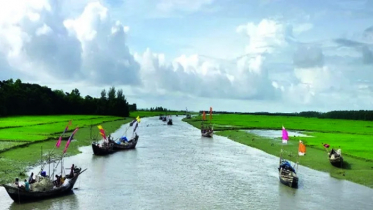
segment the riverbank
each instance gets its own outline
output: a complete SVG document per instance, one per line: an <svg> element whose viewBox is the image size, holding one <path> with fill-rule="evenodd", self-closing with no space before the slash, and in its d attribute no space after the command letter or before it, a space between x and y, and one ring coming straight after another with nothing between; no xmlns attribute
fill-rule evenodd
<svg viewBox="0 0 373 210"><path fill-rule="evenodd" d="M126 118L110 116L74 115L44 116L21 116L0 118L0 184L2 184L13 181L15 177L23 178L27 176L25 173L28 167L40 164L40 159L41 149L45 152L53 150L57 154L62 154L68 138L77 126L79 128L67 151L66 156L72 156L80 153L79 147L90 145L92 140L90 138L92 124L92 136L95 137L99 136L98 132L97 125L102 125L107 135L117 130L122 125L131 121L138 116L141 118L145 117L158 116L164 112L135 111L130 113L130 117ZM64 135L64 139L61 144L60 148L56 148L55 145L59 137L66 126L69 120L72 120L72 124ZM167 114L182 114L178 112L170 112Z"/></svg>
<svg viewBox="0 0 373 210"><path fill-rule="evenodd" d="M218 115L214 115L212 122L217 135L224 136L232 140L261 150L269 154L279 157L282 146L286 152L286 158L292 161L296 161L298 147L298 143L300 139L306 144L307 150L307 154L299 159L299 164L320 171L327 172L333 177L347 180L373 188L373 163L371 154L372 146L364 146L373 143L368 139L372 132L368 129L372 122L363 121L318 119L295 117L268 116ZM321 146L321 142L328 143L332 146L341 146L345 161L344 168L336 168L329 163L325 149ZM281 128L283 124L288 130L301 131L312 137L297 137L291 136L287 145L282 145L281 140ZM275 129L279 131L278 138L268 138L244 131L247 129ZM191 119L182 119L186 122L199 129L202 120L198 116ZM303 172L299 171L300 175Z"/></svg>

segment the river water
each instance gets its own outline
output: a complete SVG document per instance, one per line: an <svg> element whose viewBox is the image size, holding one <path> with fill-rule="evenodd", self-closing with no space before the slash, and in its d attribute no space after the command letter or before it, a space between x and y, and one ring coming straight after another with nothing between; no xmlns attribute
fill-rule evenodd
<svg viewBox="0 0 373 210"><path fill-rule="evenodd" d="M173 117L174 125L168 126L156 117L142 119L138 132L140 138L135 150L117 152L109 156L99 157L93 155L90 146L80 148L82 153L73 157L65 158L65 167L69 167L73 163L88 170L81 175L76 183L74 193L63 197L25 204L14 203L7 194L4 188L0 187L0 209L81 209L85 210L120 209L230 209L285 209L336 209L340 210L347 209L373 209L373 189L368 188L351 182L338 180L330 177L327 173L319 172L299 165L298 172L299 179L299 189L293 189L281 184L278 178L278 158L255 149L216 135L211 139L201 137L199 130L181 121L181 117ZM113 136L119 137L128 125L123 125Z"/></svg>

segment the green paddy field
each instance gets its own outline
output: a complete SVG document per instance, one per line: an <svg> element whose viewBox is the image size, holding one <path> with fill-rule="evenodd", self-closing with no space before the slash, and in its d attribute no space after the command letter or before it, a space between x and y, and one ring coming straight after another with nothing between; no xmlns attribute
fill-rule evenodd
<svg viewBox="0 0 373 210"><path fill-rule="evenodd" d="M102 125L108 135L115 131L122 125L131 121L136 117L158 116L165 112L157 112L137 111L131 112L128 118L109 116L83 115L67 115L45 116L24 116L6 117L0 118L0 184L11 181L16 177L24 177L28 166L32 166L40 163L40 153L42 148L45 151L50 151L54 149L54 153L61 154L65 146L67 139L77 126L79 128L67 150L66 157L80 153L78 147L90 145L92 141L91 136L91 124L92 126L92 138L97 138L99 133L97 125ZM64 139L61 144L60 148L56 148L55 144L67 125L70 119L72 123L69 127L68 131L63 135ZM167 114L181 114L181 112L167 112Z"/></svg>
<svg viewBox="0 0 373 210"><path fill-rule="evenodd" d="M217 135L225 136L232 140L264 151L275 156L279 156L281 147L285 150L286 157L291 161L297 161L298 140L302 140L307 148L307 154L299 159L299 164L321 171L329 173L332 177L352 181L373 188L373 155L371 155L373 144L372 136L373 132L373 122L367 121L341 120L294 117L232 114L214 114L212 122ZM65 128L69 120L73 122L64 136L66 139L77 126L79 129L70 145L66 155L71 156L79 153L78 147L89 145L92 141L90 137L91 129L94 136L98 137L98 130L97 125L102 125L107 134L112 133L125 123L129 122L138 116L142 117L157 116L166 113L162 112L137 111L139 112L131 112L130 117L126 118L110 116L80 115L40 116L25 116L0 118L0 184L11 181L16 177L24 176L28 166L32 166L38 164L40 160L40 150L46 151L54 149L58 138ZM327 154L321 143L327 143L336 148L341 147L345 162L343 168L336 168L328 162ZM295 137L291 136L287 145L281 145L281 132L282 124L289 131L301 131L311 137ZM246 132L250 129L279 130L278 138L267 138ZM197 116L190 119L182 119L197 128L201 125L201 116ZM62 153L66 142L64 139L60 147L54 151ZM183 112L167 112L167 114L173 115L177 114L185 116ZM302 171L298 171L301 177Z"/></svg>
<svg viewBox="0 0 373 210"><path fill-rule="evenodd" d="M215 114L211 122L217 134L228 137L233 140L246 145L257 148L275 156L279 156L282 147L285 151L286 157L291 161L297 161L297 152L300 139L305 143L307 151L306 155L299 158L299 164L321 171L327 172L333 177L351 181L373 188L373 136L373 122L369 121L343 120L325 119L283 116L248 115L236 114ZM321 143L328 143L332 147L337 148L341 147L345 162L342 168L336 168L329 163L326 150ZM289 131L302 131L302 133L311 137L299 137L289 136L289 140L287 145L281 144L281 131L283 125ZM278 130L278 138L273 138L263 137L246 132L251 129ZM199 129L202 122L201 116L196 116L191 119L183 119L187 122ZM207 119L206 123L210 122ZM303 172L299 171L300 175Z"/></svg>

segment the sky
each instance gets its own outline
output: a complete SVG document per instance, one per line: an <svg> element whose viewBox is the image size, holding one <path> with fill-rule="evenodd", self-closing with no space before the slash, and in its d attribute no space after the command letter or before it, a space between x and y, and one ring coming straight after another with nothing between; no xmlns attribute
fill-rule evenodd
<svg viewBox="0 0 373 210"><path fill-rule="evenodd" d="M179 110L208 110L210 106L217 111L255 112L259 111L278 112L321 111L373 109L373 1L369 0L225 0L17 0L9 1L1 0L0 15L0 80L20 79L24 82L35 83L68 92L77 87L82 96L89 95L99 97L101 90L112 86L123 90L129 102L137 104L140 109L158 106Z"/></svg>

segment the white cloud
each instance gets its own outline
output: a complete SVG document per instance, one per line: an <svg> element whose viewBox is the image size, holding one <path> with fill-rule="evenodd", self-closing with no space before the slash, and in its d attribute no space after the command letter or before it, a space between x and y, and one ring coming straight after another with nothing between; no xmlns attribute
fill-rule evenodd
<svg viewBox="0 0 373 210"><path fill-rule="evenodd" d="M156 8L161 12L166 12L166 13L178 11L191 12L198 11L202 7L206 5L212 4L214 0L196 0L192 1L186 0L161 0L157 3Z"/></svg>
<svg viewBox="0 0 373 210"><path fill-rule="evenodd" d="M132 53L127 45L128 34L148 33L148 29L142 31L138 25L128 23L125 19L119 21L112 17L110 9L98 1L83 0L85 2L41 0L25 1L17 0L9 2L0 9L0 77L5 79L9 77L19 77L23 80L51 84L56 88L65 84L75 84L85 92L91 94L95 91L113 85L124 88L135 98L152 96L172 100L179 100L184 97L194 101L203 98L207 100L237 100L258 103L270 103L279 110L290 109L316 109L320 108L331 109L347 106L354 107L364 107L370 105L373 80L372 30L369 26L359 37L358 41L353 41L352 37L346 37L323 43L304 43L297 39L313 33L317 25L310 19L302 23L265 17L257 21L240 24L234 23L231 28L210 29L213 39L201 33L190 38L190 48L188 53L166 59L166 55L170 54L165 45L163 50L150 48L142 52ZM156 5L153 1L152 11L170 15L192 13L213 5L214 0L186 1L170 1L162 0ZM229 60L207 59L208 55L218 56L222 58L234 57L241 54L240 58ZM178 33L170 27L157 29L171 33ZM232 109L238 101L231 101L232 104L225 103L225 107ZM350 98L363 99L360 105ZM235 41L240 37L237 33L243 34L244 40ZM220 33L219 30L230 30L232 33ZM153 39L163 38L155 34ZM150 43L140 43L145 46ZM69 88L74 85L64 85Z"/></svg>
<svg viewBox="0 0 373 210"><path fill-rule="evenodd" d="M22 72L30 78L37 80L41 78L52 78L65 79L71 81L83 80L87 83L106 84L124 84L137 85L140 83L139 76L139 65L130 53L126 43L126 32L130 29L124 26L118 21L114 23L111 19L108 10L98 2L94 2L88 3L81 14L75 18L64 17L54 11L59 11L59 2L53 1L38 1L20 1L9 6L13 11L22 11L20 14L16 13L13 18L11 12L2 15L0 21L0 50L1 54L11 67L11 71Z"/></svg>

